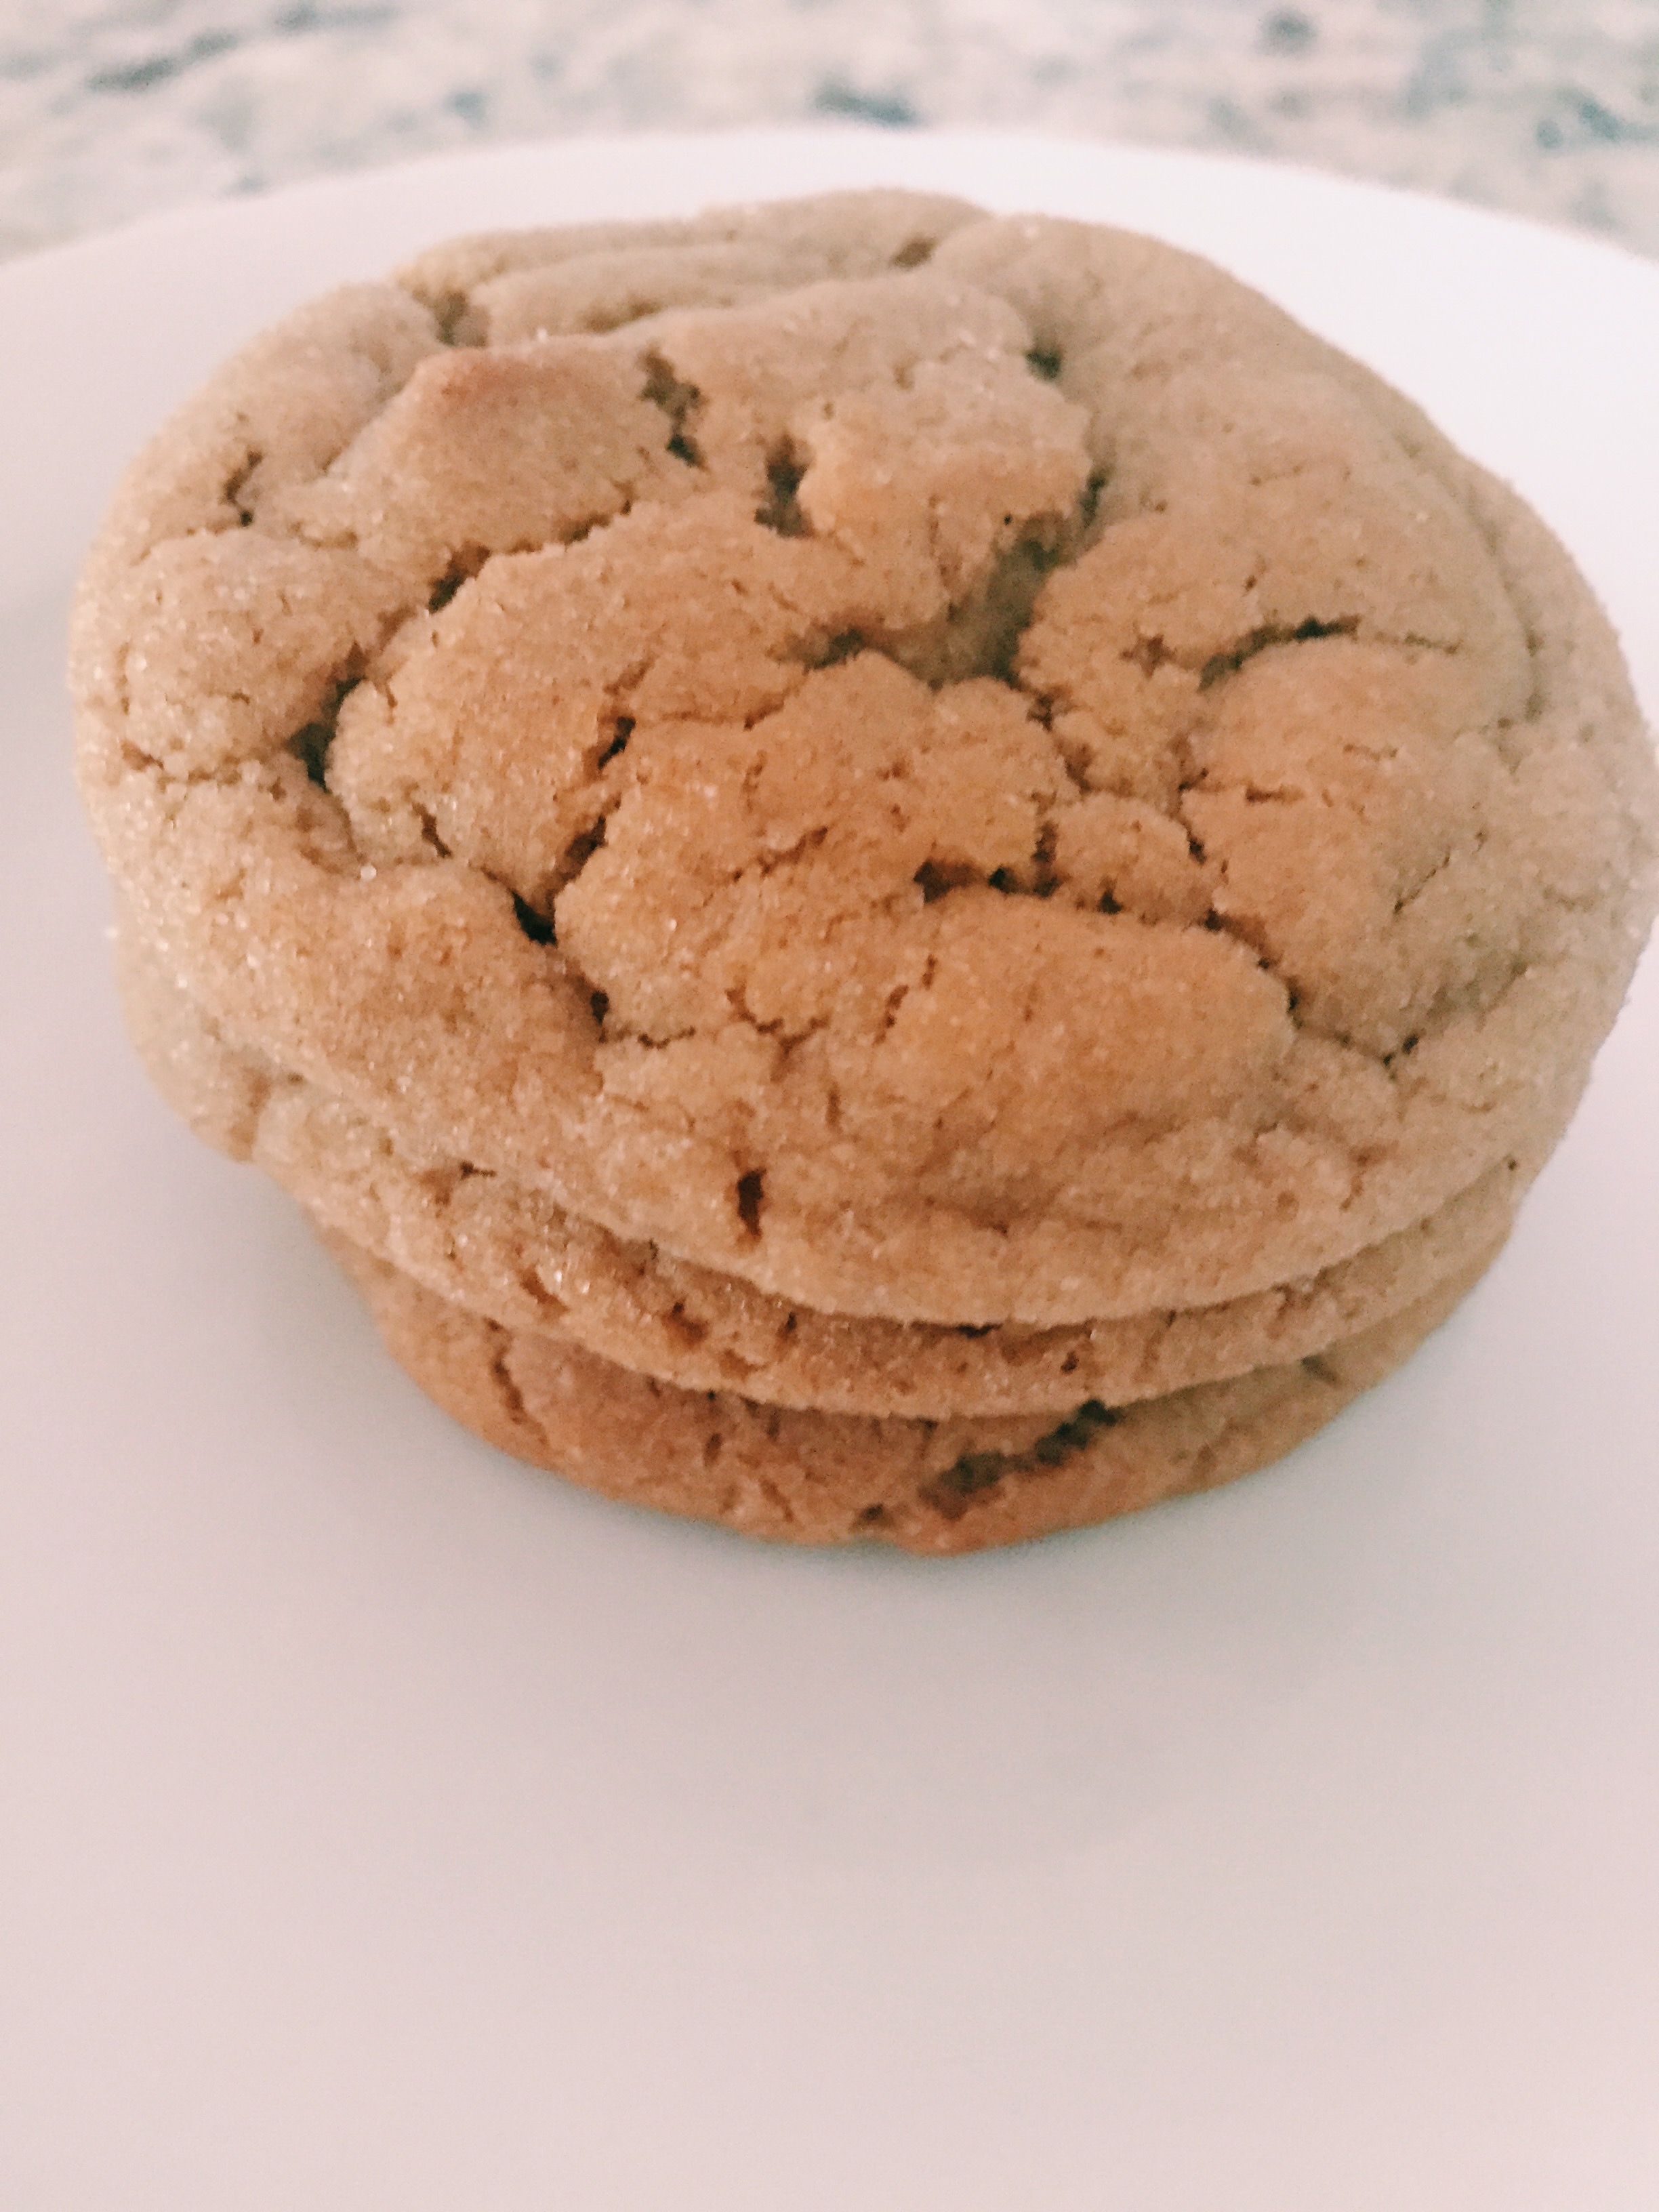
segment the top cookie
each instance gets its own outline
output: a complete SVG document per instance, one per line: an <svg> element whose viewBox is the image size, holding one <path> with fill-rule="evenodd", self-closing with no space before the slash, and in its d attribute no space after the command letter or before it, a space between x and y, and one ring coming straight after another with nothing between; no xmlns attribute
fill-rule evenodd
<svg viewBox="0 0 1659 2212"><path fill-rule="evenodd" d="M1145 239L886 194L736 212L684 224L464 241L295 317L224 370L143 456L119 495L84 580L74 652L84 787L110 861L149 941L227 1033L336 1091L415 1147L507 1171L585 1218L819 1310L956 1323L1063 1322L1230 1299L1334 1264L1438 1207L1570 1104L1619 1002L1650 915L1656 805L1653 761L1607 628L1563 553L1512 496L1457 458L1410 405L1214 269Z"/></svg>

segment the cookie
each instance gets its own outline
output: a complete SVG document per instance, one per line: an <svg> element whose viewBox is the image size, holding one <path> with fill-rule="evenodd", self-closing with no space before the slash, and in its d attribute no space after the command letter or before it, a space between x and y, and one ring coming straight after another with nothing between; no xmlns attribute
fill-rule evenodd
<svg viewBox="0 0 1659 2212"><path fill-rule="evenodd" d="M1653 915L1659 780L1608 627L1559 546L1400 396L1205 263L1127 234L883 192L624 225L463 239L301 313L230 363L138 460L82 578L72 653L82 786L120 894L123 997L146 1063L191 1126L289 1188L362 1284L393 1352L439 1401L506 1449L611 1492L799 1541L876 1537L927 1553L1015 1540L1228 1479L1285 1449L1406 1355L1487 1265L1578 1096Z"/></svg>
<svg viewBox="0 0 1659 2212"><path fill-rule="evenodd" d="M1086 1525L1187 1492L1212 1487L1262 1466L1312 1435L1359 1393L1393 1370L1445 1316L1494 1255L1491 1253L1393 1318L1318 1355L1119 1408L1084 1400L1062 1419L920 1421L785 1411L729 1394L690 1392L635 1375L556 1336L518 1334L451 1305L343 1240L326 1240L366 1296L388 1350L416 1382L453 1416L501 1449L616 1498L723 1523L747 1534L817 1545L871 1538L926 1554L964 1553Z"/></svg>
<svg viewBox="0 0 1659 2212"><path fill-rule="evenodd" d="M1522 1194L1558 1133L1537 1132L1527 1157L1510 1156L1427 1219L1317 1276L1213 1308L1167 1311L1042 1330L1010 1323L977 1331L830 1315L768 1297L740 1281L622 1241L505 1178L453 1161L412 1160L359 1111L249 1054L230 1048L128 927L120 934L118 964L126 1022L156 1086L193 1128L232 1158L252 1160L296 1197L315 1220L446 1300L520 1334L552 1333L624 1368L690 1389L733 1391L762 1403L838 1413L932 1418L1064 1413L1088 1397L1120 1404L1310 1355L1387 1319L1463 1269L1507 1231Z"/></svg>
<svg viewBox="0 0 1659 2212"><path fill-rule="evenodd" d="M812 1311L900 1323L1052 1328L1231 1303L1322 1274L1425 1222L1571 1110L1652 914L1653 760L1607 624L1562 551L1510 495L1452 454L1412 408L1217 270L1144 239L885 196L605 238L473 243L304 312L225 370L140 460L88 566L73 647L82 790L137 930L229 1042L342 1101L410 1158L462 1161L628 1243Z"/></svg>

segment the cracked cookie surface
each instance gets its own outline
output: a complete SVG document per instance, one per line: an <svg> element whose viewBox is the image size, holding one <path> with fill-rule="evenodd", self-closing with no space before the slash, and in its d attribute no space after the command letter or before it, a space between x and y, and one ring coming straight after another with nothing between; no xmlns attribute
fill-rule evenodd
<svg viewBox="0 0 1659 2212"><path fill-rule="evenodd" d="M406 1149L502 1177L603 1231L817 1310L905 1322L1060 1326L1240 1299L1338 1265L1430 1216L1565 1117L1619 1002L1651 910L1653 764L1607 626L1560 550L1510 495L1457 459L1407 405L1218 271L1148 240L890 198L669 225L661 234L471 241L308 312L230 367L138 465L90 563L76 630L83 787L137 931L228 1040L321 1087Z"/></svg>

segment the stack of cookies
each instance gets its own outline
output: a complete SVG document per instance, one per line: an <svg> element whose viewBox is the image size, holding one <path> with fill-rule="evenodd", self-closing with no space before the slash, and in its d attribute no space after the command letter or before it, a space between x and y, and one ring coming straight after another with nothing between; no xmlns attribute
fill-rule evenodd
<svg viewBox="0 0 1659 2212"><path fill-rule="evenodd" d="M1657 803L1653 757L1607 624L1563 552L1512 495L1456 454L1410 404L1213 268L1142 237L878 192L653 223L471 237L293 317L225 368L144 453L122 487L83 579L74 652L82 788L120 896L123 983L134 1035L161 1088L203 1134L292 1191L362 1288L393 1354L444 1407L501 1448L613 1494L804 1542L869 1536L933 1553L1015 1540L1229 1479L1284 1451L1405 1357L1487 1266L1579 1094L1651 919Z"/></svg>

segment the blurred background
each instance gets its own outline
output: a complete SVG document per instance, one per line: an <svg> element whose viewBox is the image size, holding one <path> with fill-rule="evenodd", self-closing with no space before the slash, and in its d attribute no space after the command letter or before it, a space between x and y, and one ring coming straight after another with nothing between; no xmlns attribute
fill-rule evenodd
<svg viewBox="0 0 1659 2212"><path fill-rule="evenodd" d="M1659 254L1659 0L0 0L0 256L16 255L171 207L471 145L598 132L854 121L877 130L985 125L1259 155L1436 191L1596 232L1644 253Z"/></svg>

